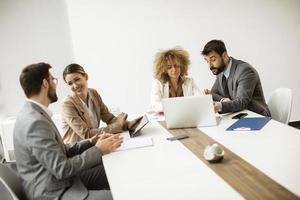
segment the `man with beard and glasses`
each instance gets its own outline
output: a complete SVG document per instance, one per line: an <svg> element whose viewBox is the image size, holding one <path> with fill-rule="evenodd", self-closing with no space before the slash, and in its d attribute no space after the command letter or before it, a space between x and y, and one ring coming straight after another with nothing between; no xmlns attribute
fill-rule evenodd
<svg viewBox="0 0 300 200"><path fill-rule="evenodd" d="M122 141L118 134L114 135L107 133L99 134L87 140L82 141L73 145L65 145L62 140L61 136L51 118L52 114L48 108L49 104L57 101L56 89L57 79L53 77L50 71L51 65L44 63L38 63L27 66L23 69L19 79L27 99L17 118L14 129L14 145L17 168L20 176L25 193L28 199L112 199L108 183L102 161L102 155L110 153L121 145Z"/></svg>
<svg viewBox="0 0 300 200"><path fill-rule="evenodd" d="M203 48L202 55L209 66L213 74L216 75L216 80L211 90L205 89L203 93L212 95L214 103L215 112L223 113L236 112L247 109L265 116L270 116L270 112L264 98L262 86L258 73L252 66L245 62L229 56L226 49L224 42L220 40L210 40Z"/></svg>

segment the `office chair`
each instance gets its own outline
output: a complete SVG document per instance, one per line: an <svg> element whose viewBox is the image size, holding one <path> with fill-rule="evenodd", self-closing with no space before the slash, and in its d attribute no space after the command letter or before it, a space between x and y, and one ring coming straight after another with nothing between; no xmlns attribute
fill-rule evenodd
<svg viewBox="0 0 300 200"><path fill-rule="evenodd" d="M4 163L5 161L5 159L3 147L1 137L0 138L0 163Z"/></svg>
<svg viewBox="0 0 300 200"><path fill-rule="evenodd" d="M0 188L1 194L6 194L7 199L16 199L23 200L25 199L25 195L19 178L17 174L5 164L4 163L0 163Z"/></svg>
<svg viewBox="0 0 300 200"><path fill-rule="evenodd" d="M4 180L0 177L0 189L1 199L6 200L18 200L18 199L7 185Z"/></svg>
<svg viewBox="0 0 300 200"><path fill-rule="evenodd" d="M270 99L269 97L268 106L269 108L271 113L271 117L275 120L285 124L288 124L290 118L292 105L292 90L288 88L278 88L272 93Z"/></svg>

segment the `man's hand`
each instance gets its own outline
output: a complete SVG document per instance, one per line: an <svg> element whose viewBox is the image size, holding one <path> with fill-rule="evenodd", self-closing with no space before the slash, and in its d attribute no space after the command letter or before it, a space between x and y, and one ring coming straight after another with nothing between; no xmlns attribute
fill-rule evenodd
<svg viewBox="0 0 300 200"><path fill-rule="evenodd" d="M211 91L208 89L204 89L203 92L204 95L207 95L211 94Z"/></svg>
<svg viewBox="0 0 300 200"><path fill-rule="evenodd" d="M120 147L123 141L123 138L119 136L121 135L119 134L114 134L106 133L104 132L97 141L95 145L103 154L104 155L110 153L119 147Z"/></svg>
<svg viewBox="0 0 300 200"><path fill-rule="evenodd" d="M133 120L128 122L128 130L134 130L138 125L142 119L144 117L140 117L138 118L137 118Z"/></svg>
<svg viewBox="0 0 300 200"><path fill-rule="evenodd" d="M97 134L90 138L90 143L94 145L95 145L98 140L101 136L101 133L97 133Z"/></svg>
<svg viewBox="0 0 300 200"><path fill-rule="evenodd" d="M213 102L214 109L215 113L222 111L221 110L221 106L222 106L220 102Z"/></svg>

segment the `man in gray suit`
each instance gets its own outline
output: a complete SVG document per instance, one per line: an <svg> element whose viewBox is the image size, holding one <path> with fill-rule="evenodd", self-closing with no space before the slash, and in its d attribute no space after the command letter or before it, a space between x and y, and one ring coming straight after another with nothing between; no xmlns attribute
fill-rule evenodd
<svg viewBox="0 0 300 200"><path fill-rule="evenodd" d="M55 125L51 119L51 112L48 108L49 104L57 101L56 89L57 79L52 76L50 71L51 65L44 63L36 63L28 66L24 68L20 76L20 82L25 94L28 99L19 114L16 121L14 131L14 145L17 168L22 180L22 184L28 199L112 199L110 191L105 189L109 189L109 187L102 162L102 155L109 153L121 145L122 140L119 136L106 133L95 136L89 140L85 140L72 146L65 145Z"/></svg>
<svg viewBox="0 0 300 200"><path fill-rule="evenodd" d="M223 41L219 40L210 40L204 47L202 54L205 60L208 64L213 74L217 76L214 84L211 90L205 89L204 94L212 94L214 102L214 107L216 112L225 113L232 112L236 112L247 109L265 116L270 116L270 112L264 98L261 82L257 71L250 65L246 62L229 57L225 45Z"/></svg>

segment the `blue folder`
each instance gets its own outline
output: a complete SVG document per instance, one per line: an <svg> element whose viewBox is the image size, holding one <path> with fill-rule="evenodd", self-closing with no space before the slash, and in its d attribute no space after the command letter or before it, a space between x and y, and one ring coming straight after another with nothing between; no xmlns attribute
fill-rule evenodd
<svg viewBox="0 0 300 200"><path fill-rule="evenodd" d="M256 130L260 130L263 126L269 122L271 118L269 117L245 117L247 118L242 118L237 121L231 125L231 126L226 129L226 131L245 131Z"/></svg>

